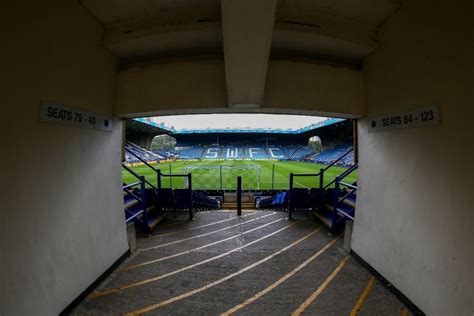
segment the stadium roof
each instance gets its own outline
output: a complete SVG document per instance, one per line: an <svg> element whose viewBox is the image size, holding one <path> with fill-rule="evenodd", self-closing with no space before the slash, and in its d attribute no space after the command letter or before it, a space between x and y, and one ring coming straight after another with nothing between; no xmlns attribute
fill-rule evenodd
<svg viewBox="0 0 474 316"><path fill-rule="evenodd" d="M334 118L330 118L299 128L291 128L287 129L281 128L253 128L249 127L239 128L210 128L210 127L199 129L176 129L172 127L166 126L163 122L158 122L152 118L137 118L133 120L143 123L156 127L169 132L173 134L198 134L221 133L246 133L269 134L298 134L306 132L312 130L344 121L345 119Z"/></svg>

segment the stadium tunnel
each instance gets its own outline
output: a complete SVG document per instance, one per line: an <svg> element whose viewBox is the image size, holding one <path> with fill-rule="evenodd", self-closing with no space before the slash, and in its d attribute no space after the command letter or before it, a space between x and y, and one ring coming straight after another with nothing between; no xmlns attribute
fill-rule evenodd
<svg viewBox="0 0 474 316"><path fill-rule="evenodd" d="M128 253L127 234L123 211L121 168L124 119L155 115L209 113L277 113L331 116L358 120L359 191L353 233L352 250L427 315L473 315L474 253L472 245L474 219L471 196L473 118L473 1L384 0L380 1L239 0L126 1L120 0L5 1L1 11L3 47L1 51L3 108L2 123L2 202L0 228L0 315L51 315L60 313ZM433 126L371 131L378 118L392 118L428 105L438 106L440 121ZM48 119L44 107L52 104L79 114L96 113L100 121L88 120L94 128L68 123L68 111L55 113Z"/></svg>

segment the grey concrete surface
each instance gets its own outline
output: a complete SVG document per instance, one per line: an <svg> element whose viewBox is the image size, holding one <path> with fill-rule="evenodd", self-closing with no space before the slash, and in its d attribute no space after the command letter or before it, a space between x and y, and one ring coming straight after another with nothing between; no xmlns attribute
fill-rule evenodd
<svg viewBox="0 0 474 316"><path fill-rule="evenodd" d="M149 315L218 315L245 301L292 271L334 239L328 233L328 229L315 220L302 216L288 222L285 213L278 213L258 211L240 218L233 212L209 212L197 213L194 221L189 222L176 219L159 225L154 234L137 240L138 251L128 259L105 281L96 289L96 293L134 284L131 288L118 290L103 296L86 298L74 311L73 315L119 315L168 300L210 284L270 256L319 228L319 231L289 249L250 269L212 287L150 311ZM286 315L290 314L308 297L316 290L348 254L343 247L343 239L338 239L334 244L301 270L252 303L237 311L236 315ZM304 312L309 315L340 315L349 314L367 284L370 274L351 257L346 265L320 295ZM361 310L359 315L399 315L403 304L377 281ZM211 243L215 244L168 259L126 271L121 271L123 267L144 263L204 246ZM144 249L176 241L180 242L150 250ZM272 235L271 234L292 224L292 226ZM143 285L135 283L152 279ZM152 280L161 275L162 279Z"/></svg>

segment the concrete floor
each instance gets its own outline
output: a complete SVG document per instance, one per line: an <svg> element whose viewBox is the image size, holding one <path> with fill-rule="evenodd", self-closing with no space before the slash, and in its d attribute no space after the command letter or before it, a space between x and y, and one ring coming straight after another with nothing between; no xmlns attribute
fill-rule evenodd
<svg viewBox="0 0 474 316"><path fill-rule="evenodd" d="M330 236L326 227L313 219L297 216L293 222L286 221L285 213L265 212L247 212L239 219L234 212L197 212L194 221L188 222L181 218L169 220L158 227L152 237L137 239L138 251L123 263L120 267L74 310L73 315L114 315L130 313L135 316L144 313L151 315L218 315L228 311L237 315L287 315L298 311L306 315L349 315L359 302L359 315L402 315L406 313L403 304L376 279L373 284L364 301L361 297L371 278L370 273L342 249L342 240ZM315 299L302 307L303 303L311 296Z"/></svg>

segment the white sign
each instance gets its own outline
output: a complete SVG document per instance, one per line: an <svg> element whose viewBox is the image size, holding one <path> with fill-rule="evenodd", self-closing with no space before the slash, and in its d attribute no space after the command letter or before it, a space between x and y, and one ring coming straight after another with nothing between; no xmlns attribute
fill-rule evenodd
<svg viewBox="0 0 474 316"><path fill-rule="evenodd" d="M284 158L284 156L276 154L275 153L275 152L279 152L281 150L278 148L269 148L268 150L272 158L278 159L280 158Z"/></svg>
<svg viewBox="0 0 474 316"><path fill-rule="evenodd" d="M207 149L206 153L205 158L209 159L213 159L218 158L219 152L218 148L210 148L208 149Z"/></svg>
<svg viewBox="0 0 474 316"><path fill-rule="evenodd" d="M90 128L109 132L113 129L112 117L96 114L73 108L57 103L48 101L44 101L41 103L40 114L40 120L44 122L54 123L72 126Z"/></svg>
<svg viewBox="0 0 474 316"><path fill-rule="evenodd" d="M404 112L389 114L375 118L368 118L369 128L369 132L377 132L395 129L404 128L423 127L439 125L440 123L440 112L438 106L431 106Z"/></svg>

